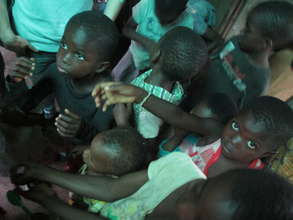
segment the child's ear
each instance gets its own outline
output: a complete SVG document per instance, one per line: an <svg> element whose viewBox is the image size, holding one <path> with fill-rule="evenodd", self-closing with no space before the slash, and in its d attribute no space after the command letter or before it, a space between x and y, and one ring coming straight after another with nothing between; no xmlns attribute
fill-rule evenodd
<svg viewBox="0 0 293 220"><path fill-rule="evenodd" d="M156 64L159 60L161 56L161 50L159 49L155 49L151 55L151 59L150 60L152 64Z"/></svg>
<svg viewBox="0 0 293 220"><path fill-rule="evenodd" d="M98 67L96 69L96 73L102 73L103 72L109 68L111 63L109 61L105 61L105 62L100 63Z"/></svg>

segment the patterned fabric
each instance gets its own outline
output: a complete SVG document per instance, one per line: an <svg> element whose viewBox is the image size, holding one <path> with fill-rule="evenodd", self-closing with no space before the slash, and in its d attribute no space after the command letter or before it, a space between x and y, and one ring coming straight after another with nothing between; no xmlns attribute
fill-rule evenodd
<svg viewBox="0 0 293 220"><path fill-rule="evenodd" d="M177 81L171 93L165 89L161 87L150 84L145 82L146 78L151 75L152 71L153 70L149 70L133 80L131 84L141 88L145 90L153 95L166 101L177 105L180 103L184 95L184 91L180 83ZM160 126L162 125L163 121L159 118L138 104L134 104L133 106L135 117L135 121L137 129L145 138L154 138L158 135Z"/></svg>
<svg viewBox="0 0 293 220"><path fill-rule="evenodd" d="M107 205L107 202L102 201L89 198L85 198L84 196L83 200L89 207L88 206L88 211L92 212L93 213L99 213L102 208L103 208L106 203ZM86 175L87 167L87 166L85 163L81 168L79 172L80 172L81 175Z"/></svg>
<svg viewBox="0 0 293 220"><path fill-rule="evenodd" d="M207 0L189 0L187 4L187 12L189 12L193 17L194 23L193 30L196 30L200 35L204 34L209 26L214 26L216 23L216 12L214 6L210 4Z"/></svg>
<svg viewBox="0 0 293 220"><path fill-rule="evenodd" d="M124 199L105 205L101 211L101 215L112 220L141 220L145 219L145 216L149 214L166 198L174 191L185 184L196 179L205 179L206 177L194 164L187 155L179 152L176 152L152 162L149 166L148 171L148 181L134 194Z"/></svg>

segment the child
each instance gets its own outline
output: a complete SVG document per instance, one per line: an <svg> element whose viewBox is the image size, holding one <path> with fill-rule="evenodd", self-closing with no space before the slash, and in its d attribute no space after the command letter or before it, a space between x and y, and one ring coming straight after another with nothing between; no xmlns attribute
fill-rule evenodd
<svg viewBox="0 0 293 220"><path fill-rule="evenodd" d="M171 103L179 104L182 99L184 94L184 90L181 83L187 82L198 74L199 70L206 64L208 55L205 43L197 34L187 28L181 27L176 27L164 35L156 46L151 60L152 64L152 69L147 71L136 78L130 83L144 89L153 95ZM154 138L158 135L160 126L162 125L162 121L151 113L146 110L139 104L134 104L133 108L134 110L135 123L138 130L143 136L145 138Z"/></svg>
<svg viewBox="0 0 293 220"><path fill-rule="evenodd" d="M84 144L88 144L97 132L108 129L111 125L113 117L111 111L104 113L97 111L90 95L90 91L92 90L95 83L109 80L109 75L107 70L112 56L118 43L119 38L119 34L113 22L105 16L96 12L87 11L76 15L71 18L67 25L62 39L60 43L60 48L57 54L57 62L51 65L40 80L37 86L44 83L51 85L51 89L55 94L61 113L56 119L57 130L61 136L71 138L75 137ZM24 58L20 58L15 70L10 77L13 79L24 79L29 76L29 73L33 66L33 61Z"/></svg>
<svg viewBox="0 0 293 220"><path fill-rule="evenodd" d="M257 36L249 34L245 34L233 38L227 42L219 51L213 54L210 62L206 70L206 74L204 75L203 84L201 89L202 94L207 96L216 93L224 93L230 96L236 104L240 107L247 105L253 100L253 98L264 94L269 82L270 76L269 58L271 51L271 42Z"/></svg>
<svg viewBox="0 0 293 220"><path fill-rule="evenodd" d="M105 110L109 104L122 103L131 103L129 102L139 103L144 99L143 107L154 113L161 118L167 123L176 127L205 136L217 136L218 140L202 150L194 147L187 146L185 150L189 155L193 157L196 164L209 176L213 176L228 170L238 168L261 168L264 166L260 159L269 157L276 153L276 148L283 143L285 144L293 134L293 113L287 104L278 99L271 97L260 97L255 99L250 106L244 109L224 126L218 121L207 118L201 118L191 114L184 112L176 106L153 96L148 95L146 91L134 86L116 83L102 83L97 85L92 94L95 98L97 106L99 106L102 98L106 99L103 109ZM102 91L103 97L100 96Z"/></svg>
<svg viewBox="0 0 293 220"><path fill-rule="evenodd" d="M121 199L115 202L107 204L101 211L102 217L90 214L66 205L46 191L36 188L31 189L29 192L19 192L25 197L38 203L58 215L67 220L84 219L90 220L101 219L123 219L128 220L133 219L137 220L150 219L174 219L184 220L188 219L215 220L231 219L232 220L258 220L277 219L288 220L292 218L293 189L292 185L279 176L266 171L248 170L235 170L226 172L216 177L205 180L205 176L201 172L193 163L188 156L182 153L176 152L152 162L149 166L147 170L129 174L115 180L108 177L91 177L95 182L96 189L95 193L96 197L100 199L108 197L108 195L119 189L114 199ZM23 175L19 175L14 181L24 184L26 178L36 177L46 180L54 181L57 179L60 172L50 169L37 166L29 166L25 171ZM50 175L52 178L43 178L43 174ZM72 174L68 174L67 179L71 178Z"/></svg>
<svg viewBox="0 0 293 220"><path fill-rule="evenodd" d="M144 140L134 129L130 128L117 128L102 132L95 137L92 142L89 149L84 150L83 155L83 160L85 164L81 168L81 175L99 175L110 176L114 178L133 172L140 170L145 167L146 159L146 154L144 146ZM106 203L106 202L96 200L88 198L84 198L83 201L89 206L88 210L97 214ZM128 137L127 139L124 137Z"/></svg>
<svg viewBox="0 0 293 220"><path fill-rule="evenodd" d="M142 72L150 68L150 56L152 48L152 42L157 42L166 33L175 27L182 26L193 30L197 33L202 34L204 28L200 25L194 25L194 19L191 13L186 9L187 5L187 0L176 1L168 0L141 0L133 9L132 16L123 31L126 36L133 40L132 41L129 50L113 70L112 74L116 81L122 80L123 75L126 75L132 79L138 74L134 71ZM195 21L201 23L202 21Z"/></svg>
<svg viewBox="0 0 293 220"><path fill-rule="evenodd" d="M270 62L272 73L271 85L267 94L277 97L285 101L293 95L292 86L291 86L293 79L292 75L293 55L293 12L293 4L285 1L271 1L267 2L264 2L258 5L249 12L247 19L245 32L253 33L266 38L272 40L273 44L273 53Z"/></svg>

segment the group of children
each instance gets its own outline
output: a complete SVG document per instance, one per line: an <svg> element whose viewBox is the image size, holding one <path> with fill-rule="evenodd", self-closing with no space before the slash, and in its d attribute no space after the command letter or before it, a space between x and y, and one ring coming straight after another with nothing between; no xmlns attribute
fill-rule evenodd
<svg viewBox="0 0 293 220"><path fill-rule="evenodd" d="M54 95L59 113L54 122L58 134L76 144L89 145L82 153L83 164L77 174L70 173L27 162L17 166L11 171L11 181L17 185L29 185L29 191L17 190L24 197L40 204L49 210L49 215L53 214L65 219L185 219L219 220L224 219L242 220L247 219L293 219L293 187L287 180L264 169L272 158L278 154L278 148L286 144L293 135L293 111L287 103L275 97L265 96L271 80L270 57L280 50L292 48L293 38L293 4L278 1L258 4L248 15L245 32L222 44L218 34L211 33L210 23L200 26L198 22L189 7L198 1L142 0L133 8L133 14L122 32L132 40L129 50L111 73L111 61L119 42L119 33L113 22L104 15L93 11L82 12L72 17L66 26L56 58L56 63L51 64L34 83L32 88L28 89L26 83L35 67L35 60L27 57L19 58L12 73L6 79L6 89L1 106L15 105L25 113L49 95ZM46 183L55 184L72 192L69 205L58 199L50 187ZM218 49L209 52L209 43L218 42ZM34 97L34 87L42 88L42 94Z"/></svg>

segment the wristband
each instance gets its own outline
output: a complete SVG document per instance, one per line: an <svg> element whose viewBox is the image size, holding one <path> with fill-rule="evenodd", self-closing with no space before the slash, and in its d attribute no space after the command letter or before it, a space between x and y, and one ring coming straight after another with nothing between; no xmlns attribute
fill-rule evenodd
<svg viewBox="0 0 293 220"><path fill-rule="evenodd" d="M139 106L141 106L142 107L152 94L150 93L148 93L139 104Z"/></svg>

